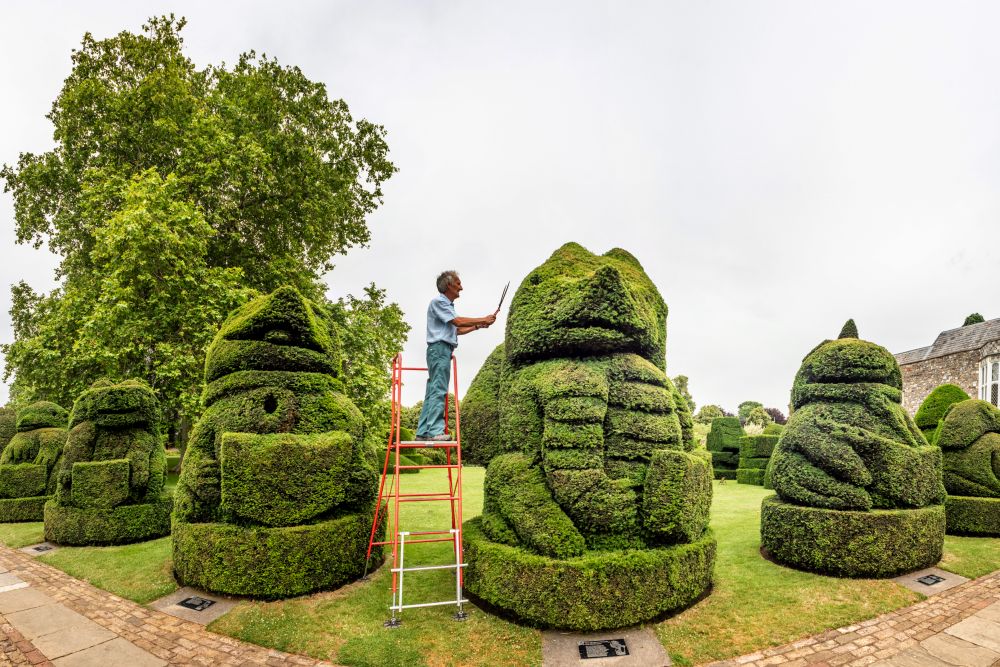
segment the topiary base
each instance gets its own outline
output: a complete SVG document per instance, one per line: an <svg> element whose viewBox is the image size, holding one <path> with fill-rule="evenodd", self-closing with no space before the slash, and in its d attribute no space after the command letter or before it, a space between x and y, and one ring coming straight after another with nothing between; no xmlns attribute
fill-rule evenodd
<svg viewBox="0 0 1000 667"><path fill-rule="evenodd" d="M947 534L979 536L1000 536L1000 498L994 498L959 496L953 496L949 495L946 500Z"/></svg>
<svg viewBox="0 0 1000 667"><path fill-rule="evenodd" d="M716 552L716 542L710 530L694 543L655 549L589 552L582 557L562 560L541 556L522 549L490 541L482 531L479 517L465 522L463 528L466 561L465 588L471 594L531 625L586 631L630 626L685 607L697 600L710 587Z"/></svg>
<svg viewBox="0 0 1000 667"><path fill-rule="evenodd" d="M180 583L215 592L271 599L283 598L338 587L363 575L372 519L371 513L356 513L313 524L272 528L260 526L246 527L225 523L195 523L175 522L173 528L173 559L176 578ZM382 561L382 549L378 547L373 551L370 569L374 569ZM384 535L384 519L376 535Z"/></svg>
<svg viewBox="0 0 1000 667"><path fill-rule="evenodd" d="M736 478L738 483L743 484L755 485L762 486L764 482L765 469L748 469L741 468L736 471Z"/></svg>
<svg viewBox="0 0 1000 667"><path fill-rule="evenodd" d="M134 543L164 536L170 533L170 516L173 505L172 495L165 493L153 502L133 505L121 505L111 509L97 508L82 508L57 504L55 500L49 500L44 507L44 534L47 541L67 545L109 545Z"/></svg>
<svg viewBox="0 0 1000 667"><path fill-rule="evenodd" d="M39 496L37 497L15 498L0 499L0 523L25 522L35 522L44 520L44 506L51 496Z"/></svg>
<svg viewBox="0 0 1000 667"><path fill-rule="evenodd" d="M761 543L776 561L799 569L843 577L872 578L890 577L931 566L939 561L942 554L945 526L944 505L904 510L843 511L801 506L784 502L774 494L763 499L761 519Z"/></svg>

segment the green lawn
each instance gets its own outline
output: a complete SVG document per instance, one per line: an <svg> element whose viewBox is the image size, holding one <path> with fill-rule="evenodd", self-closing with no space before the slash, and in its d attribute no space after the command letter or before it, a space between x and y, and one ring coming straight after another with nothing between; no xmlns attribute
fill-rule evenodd
<svg viewBox="0 0 1000 667"><path fill-rule="evenodd" d="M44 541L44 524L41 522L28 522L24 523L10 523L4 524L0 523L0 542L12 548L19 548L30 545L39 543Z"/></svg>
<svg viewBox="0 0 1000 667"><path fill-rule="evenodd" d="M836 579L787 569L764 560L759 553L759 509L761 499L770 492L761 488L728 482L714 487L712 526L719 544L714 587L709 596L684 612L652 626L678 665L699 664L783 644L824 630L856 622L914 602L922 597L889 581ZM270 603L246 601L212 624L209 629L262 645L318 657L349 665L518 665L540 663L540 633L472 608L468 622L454 623L449 606L405 611L402 629L385 630L381 623L389 616L390 586L388 567L383 567L367 582L356 582L337 591ZM119 547L65 547L40 559L71 574L127 598L146 603L176 589L171 574L169 537L146 543ZM1000 539L948 537L940 567L973 578L1000 569ZM454 578L447 570L407 574L405 603L444 600L454 595ZM442 528L449 524L445 503L415 503L404 506L404 528L414 530ZM42 541L42 524L0 524L0 541L13 547ZM445 544L413 545L408 551L407 566L448 563L451 549ZM466 519L481 512L483 468L464 469ZM427 470L402 477L405 491L430 492L444 490L444 470Z"/></svg>
<svg viewBox="0 0 1000 667"><path fill-rule="evenodd" d="M51 554L39 556L39 560L119 596L143 604L167 595L178 588L172 574L171 543L170 536L131 545L104 547L61 547Z"/></svg>

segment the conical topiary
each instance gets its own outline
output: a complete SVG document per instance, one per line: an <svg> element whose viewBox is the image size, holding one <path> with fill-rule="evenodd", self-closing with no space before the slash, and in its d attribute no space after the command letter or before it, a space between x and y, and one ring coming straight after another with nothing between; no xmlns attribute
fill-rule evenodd
<svg viewBox="0 0 1000 667"><path fill-rule="evenodd" d="M806 356L793 384L792 400L795 410L782 433L771 460L770 479L778 495L765 498L762 507L761 534L763 546L780 562L807 570L852 577L884 577L933 565L940 558L943 544L944 516L940 450L928 444L901 405L901 373L892 353L873 343L849 337L822 343Z"/></svg>
<svg viewBox="0 0 1000 667"><path fill-rule="evenodd" d="M947 528L949 533L971 535L1000 536L1000 410L986 401L971 399L950 405L937 430L936 444L942 448L944 463L943 479L948 495L946 500Z"/></svg>
<svg viewBox="0 0 1000 667"><path fill-rule="evenodd" d="M859 337L856 325L853 319L849 319L844 325L837 339L853 338L856 339Z"/></svg>

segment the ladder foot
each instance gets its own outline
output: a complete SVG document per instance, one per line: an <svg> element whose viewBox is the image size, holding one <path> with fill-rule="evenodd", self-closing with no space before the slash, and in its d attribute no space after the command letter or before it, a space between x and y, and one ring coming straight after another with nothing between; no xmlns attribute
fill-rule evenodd
<svg viewBox="0 0 1000 667"><path fill-rule="evenodd" d="M393 629L401 627L401 619L394 617L387 620L383 624L385 628L389 629Z"/></svg>
<svg viewBox="0 0 1000 667"><path fill-rule="evenodd" d="M458 611L453 615L453 619L457 622L463 622L469 619L469 615L466 611Z"/></svg>

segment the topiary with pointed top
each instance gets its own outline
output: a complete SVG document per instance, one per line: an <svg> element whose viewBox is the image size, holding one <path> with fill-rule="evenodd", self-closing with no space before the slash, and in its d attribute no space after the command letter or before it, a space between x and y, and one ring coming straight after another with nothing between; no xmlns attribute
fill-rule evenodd
<svg viewBox="0 0 1000 667"><path fill-rule="evenodd" d="M849 319L844 325L838 337L838 339L852 338L857 339L859 336L856 325L853 319Z"/></svg>
<svg viewBox="0 0 1000 667"><path fill-rule="evenodd" d="M946 500L947 530L953 534L987 536L1000 536L1000 410L984 400L969 399L950 405L940 423L935 442L942 450L944 462L943 479L948 495Z"/></svg>
<svg viewBox="0 0 1000 667"><path fill-rule="evenodd" d="M176 492L173 538L173 562L179 582L222 593L278 598L336 587L363 574L378 478L374 453L364 444L365 419L343 390L340 375L340 345L316 309L294 289L288 286L254 300L231 314L207 351L203 415L192 431ZM372 561L381 560L381 549L375 550Z"/></svg>
<svg viewBox="0 0 1000 667"><path fill-rule="evenodd" d="M930 566L941 558L945 523L940 449L929 445L901 405L901 373L892 353L873 343L849 336L821 343L805 357L795 379L792 392L793 413L779 438L767 474L777 493L762 501L761 544L780 562L806 570L851 577L885 577Z"/></svg>
<svg viewBox="0 0 1000 667"><path fill-rule="evenodd" d="M667 305L636 259L620 248L598 256L574 243L564 245L524 279L512 300L504 345L495 351L471 385L462 406L462 440L469 443L476 460L487 465L482 516L465 523L466 590L532 625L588 630L631 625L690 604L708 588L714 563L715 541L707 527L712 488L708 452L696 447L689 405L664 372Z"/></svg>
<svg viewBox="0 0 1000 667"><path fill-rule="evenodd" d="M0 457L0 522L41 521L44 517L44 506L54 492L57 470L67 438L67 423L68 415L65 409L54 403L43 401L28 405L17 414L13 424L14 431Z"/></svg>
<svg viewBox="0 0 1000 667"><path fill-rule="evenodd" d="M124 544L160 537L169 533L172 498L165 490L166 456L160 429L159 403L152 389L145 381L133 379L118 383L107 380L98 380L76 399L69 421L70 429L59 468L55 495L44 505L45 539L59 544L82 545Z"/></svg>

